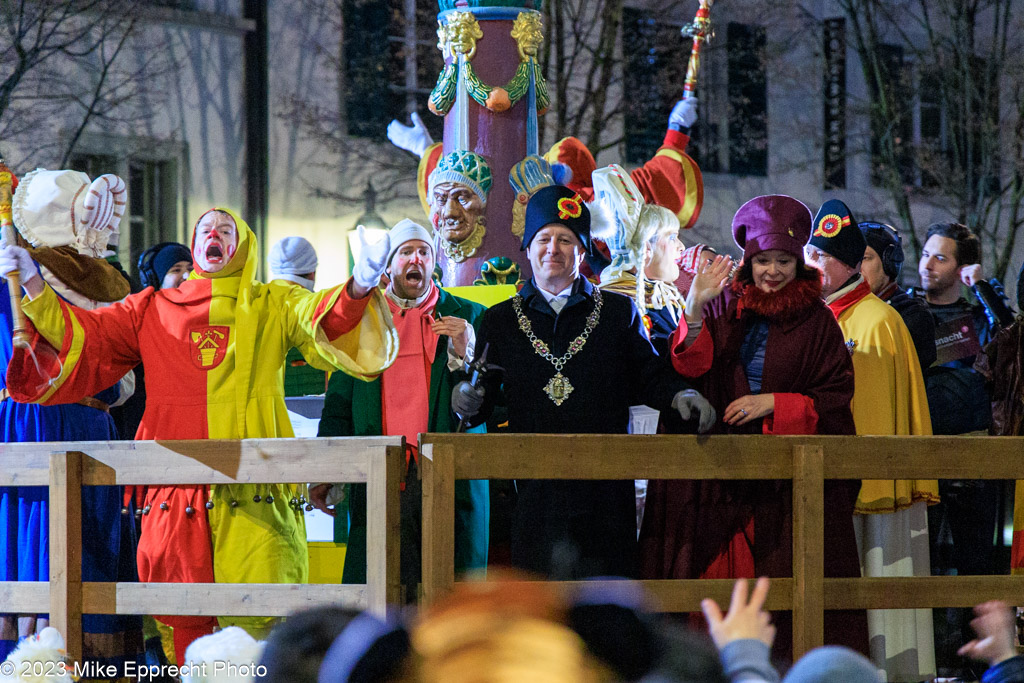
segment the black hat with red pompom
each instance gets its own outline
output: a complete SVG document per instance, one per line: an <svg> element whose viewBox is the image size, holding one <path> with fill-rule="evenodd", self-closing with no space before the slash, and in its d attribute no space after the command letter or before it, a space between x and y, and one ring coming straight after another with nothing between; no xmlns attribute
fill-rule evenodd
<svg viewBox="0 0 1024 683"><path fill-rule="evenodd" d="M590 254L592 246L590 234L591 224L590 212L580 194L564 186L552 185L538 190L529 200L526 211L523 239L521 249L525 250L538 232L545 227L552 224L562 225L572 231L581 242L586 252Z"/></svg>

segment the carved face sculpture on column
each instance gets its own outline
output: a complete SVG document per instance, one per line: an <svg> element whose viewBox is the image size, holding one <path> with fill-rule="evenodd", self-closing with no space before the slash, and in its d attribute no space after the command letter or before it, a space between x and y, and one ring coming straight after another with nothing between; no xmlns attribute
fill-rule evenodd
<svg viewBox="0 0 1024 683"><path fill-rule="evenodd" d="M458 150L444 156L429 176L428 198L431 222L440 238L440 245L447 257L455 262L461 262L472 256L481 245L486 231L484 214L492 179L490 167L482 156L466 150Z"/></svg>

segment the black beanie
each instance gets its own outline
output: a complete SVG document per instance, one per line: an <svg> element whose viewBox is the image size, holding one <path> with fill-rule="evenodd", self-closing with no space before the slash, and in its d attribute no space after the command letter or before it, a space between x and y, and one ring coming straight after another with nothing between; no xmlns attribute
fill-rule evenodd
<svg viewBox="0 0 1024 683"><path fill-rule="evenodd" d="M181 244L170 244L159 250L153 260L153 269L161 281L170 269L179 262L185 262L192 263L192 257L187 247Z"/></svg>
<svg viewBox="0 0 1024 683"><path fill-rule="evenodd" d="M188 247L182 244L173 242L163 242L149 248L140 255L138 262L138 272L143 287L153 287L159 290L165 274L177 263L181 261L192 263L192 257Z"/></svg>
<svg viewBox="0 0 1024 683"><path fill-rule="evenodd" d="M878 255L882 264L883 271L891 280L896 281L899 277L905 257L902 246L902 241L897 231L891 225L875 222L863 222L858 225L868 246L872 248Z"/></svg>
<svg viewBox="0 0 1024 683"><path fill-rule="evenodd" d="M817 248L841 261L854 269L863 259L867 244L856 220L854 220L849 209L842 201L832 199L823 204L814 218L812 235L808 244Z"/></svg>

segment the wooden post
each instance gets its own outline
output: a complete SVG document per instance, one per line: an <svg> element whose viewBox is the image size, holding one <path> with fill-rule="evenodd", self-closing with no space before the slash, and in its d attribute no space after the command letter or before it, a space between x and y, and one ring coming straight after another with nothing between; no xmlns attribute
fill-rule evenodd
<svg viewBox="0 0 1024 683"><path fill-rule="evenodd" d="M49 480L49 537L50 624L64 636L68 655L73 661L81 661L83 653L82 614L83 597L82 586L82 529L81 508L83 461L83 453L75 451L52 453L50 457Z"/></svg>
<svg viewBox="0 0 1024 683"><path fill-rule="evenodd" d="M455 455L454 446L441 444L424 444L421 450L422 494L422 565L423 601L425 605L429 605L453 589L455 577L454 556L454 477Z"/></svg>
<svg viewBox="0 0 1024 683"><path fill-rule="evenodd" d="M806 652L823 644L824 614L823 571L824 559L824 495L823 450L820 446L798 446L793 449L793 520L792 528L793 541L793 660L795 661Z"/></svg>
<svg viewBox="0 0 1024 683"><path fill-rule="evenodd" d="M400 596L400 483L404 454L403 446L388 446L382 451L371 451L368 464L367 496L367 595L369 610L381 617L385 615L388 604L398 604Z"/></svg>

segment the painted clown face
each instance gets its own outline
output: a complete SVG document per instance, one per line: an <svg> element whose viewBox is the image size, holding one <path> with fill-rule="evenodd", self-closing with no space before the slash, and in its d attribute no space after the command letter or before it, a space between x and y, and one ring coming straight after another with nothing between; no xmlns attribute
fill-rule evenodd
<svg viewBox="0 0 1024 683"><path fill-rule="evenodd" d="M444 182L436 185L430 198L431 218L435 229L445 241L459 245L471 236L483 215L485 204L475 192L467 185L455 182Z"/></svg>
<svg viewBox="0 0 1024 683"><path fill-rule="evenodd" d="M214 273L223 269L235 254L238 243L238 232L234 219L228 214L218 211L209 211L201 217L196 226L193 244L193 261L203 272Z"/></svg>
<svg viewBox="0 0 1024 683"><path fill-rule="evenodd" d="M395 253L390 264L389 274L394 292L400 297L408 299L416 299L426 294L429 290L434 267L434 259L433 248L426 242L414 239L408 241L401 245Z"/></svg>

